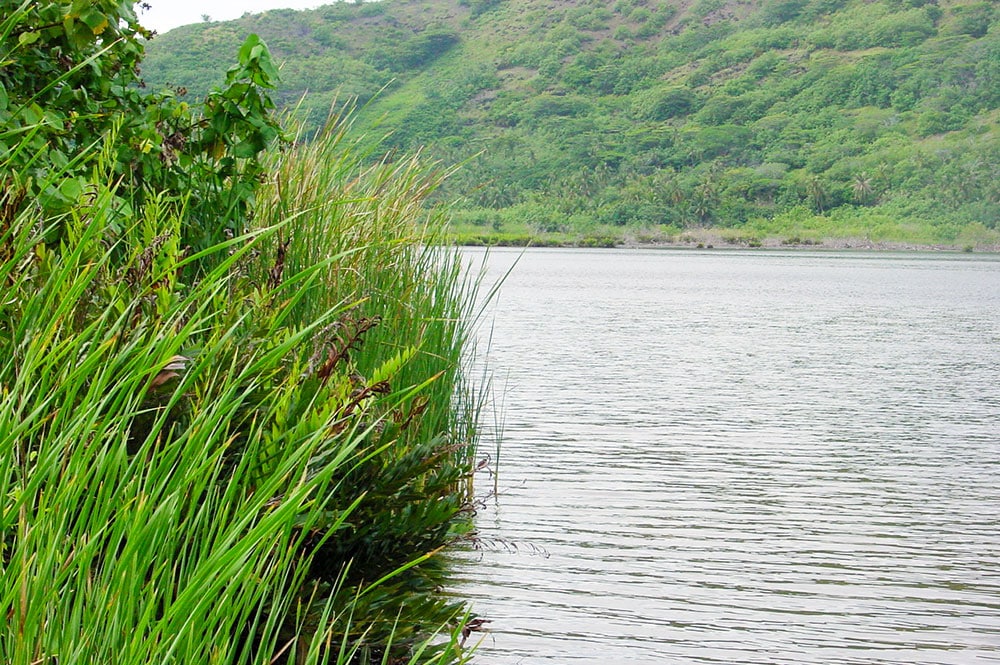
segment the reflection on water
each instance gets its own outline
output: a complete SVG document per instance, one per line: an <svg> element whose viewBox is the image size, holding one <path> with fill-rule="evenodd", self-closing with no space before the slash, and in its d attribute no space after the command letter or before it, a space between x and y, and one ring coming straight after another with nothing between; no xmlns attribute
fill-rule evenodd
<svg viewBox="0 0 1000 665"><path fill-rule="evenodd" d="M496 547L469 557L458 592L472 598L476 612L492 621L477 662L491 663L1000 663L1000 261L995 257L734 252L529 250L520 260L491 311L489 364L496 377L505 422L499 484L501 497L479 515L479 531ZM502 249L489 254L490 275L500 276L519 255Z"/></svg>

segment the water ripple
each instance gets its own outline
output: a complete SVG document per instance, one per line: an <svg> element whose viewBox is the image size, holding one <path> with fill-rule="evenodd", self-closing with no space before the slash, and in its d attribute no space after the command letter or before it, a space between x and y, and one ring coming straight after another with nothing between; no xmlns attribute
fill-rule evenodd
<svg viewBox="0 0 1000 665"><path fill-rule="evenodd" d="M478 663L602 663L935 664L1000 663L1000 389L1000 262L993 258L827 254L538 251L528 251L503 289L493 314L490 368L509 382L500 400L505 421L498 500L480 513L478 527L488 548L463 556L456 592L472 599L475 611L492 621ZM503 273L515 255L500 250L490 257L493 274Z"/></svg>

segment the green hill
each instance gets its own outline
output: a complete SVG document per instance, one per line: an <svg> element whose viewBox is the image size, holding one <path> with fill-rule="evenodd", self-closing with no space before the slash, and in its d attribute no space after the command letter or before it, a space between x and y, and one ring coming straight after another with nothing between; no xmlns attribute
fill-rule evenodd
<svg viewBox="0 0 1000 665"><path fill-rule="evenodd" d="M452 204L457 227L467 235L507 237L543 233L564 239L700 237L708 229L736 243L774 235L790 243L836 237L974 246L1000 243L1000 7L978 0L495 0L386 0L370 3L338 3L310 11L275 10L229 22L202 23L174 30L151 41L143 74L149 86L179 85L198 97L224 77L219 63L229 62L247 32L258 32L283 66L278 100L291 106L308 90L302 109L316 124L335 100L356 97L364 105L357 126L391 133L379 150L419 148L446 164L465 163L438 195Z"/></svg>

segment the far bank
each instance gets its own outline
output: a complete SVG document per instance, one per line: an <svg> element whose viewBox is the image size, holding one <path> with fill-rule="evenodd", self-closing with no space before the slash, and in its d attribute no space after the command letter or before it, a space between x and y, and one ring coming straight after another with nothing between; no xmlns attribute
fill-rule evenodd
<svg viewBox="0 0 1000 665"><path fill-rule="evenodd" d="M450 239L455 245L470 246L618 247L656 247L686 249L796 249L900 251L1000 252L1000 231L975 223L956 228L896 223L880 220L845 227L823 216L804 220L810 223L789 223L785 220L760 220L737 227L711 227L681 228L670 226L636 227L594 226L581 230L539 230L529 223L523 223L489 227L463 223L459 220L452 224Z"/></svg>

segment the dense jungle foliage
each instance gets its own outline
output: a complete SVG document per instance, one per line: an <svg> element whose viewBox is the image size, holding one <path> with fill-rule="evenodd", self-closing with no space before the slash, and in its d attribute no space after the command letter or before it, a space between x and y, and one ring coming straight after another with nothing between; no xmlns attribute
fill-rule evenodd
<svg viewBox="0 0 1000 665"><path fill-rule="evenodd" d="M468 162L438 195L455 204L456 218L483 235L549 232L598 238L638 229L654 232L724 226L735 233L796 235L804 240L840 236L968 244L997 243L1000 220L1000 6L983 0L385 0L369 3L336 3L311 11L274 10L235 21L190 25L154 39L144 73L147 81L182 86L201 94L219 77L207 67L251 31L262 34L273 48L285 82L276 94L282 105L293 105L308 91L303 105L319 120L334 97L356 96L368 105L362 117L381 120L389 148L408 149L426 145L430 154L449 163Z"/></svg>
<svg viewBox="0 0 1000 665"><path fill-rule="evenodd" d="M138 75L147 37L128 0L0 1L0 473L0 662L18 665L49 663L428 663L462 663L470 657L465 642L475 625L463 600L448 593L449 548L470 541L477 394L463 372L475 292L455 254L441 248L442 216L425 204L442 179L420 159L400 156L391 163L366 164L367 149L348 139L349 114L334 117L322 137L294 147L275 117L271 96L278 73L264 42L249 34L225 58L236 62L213 88L192 102L141 84Z"/></svg>

